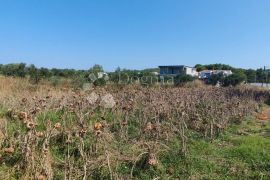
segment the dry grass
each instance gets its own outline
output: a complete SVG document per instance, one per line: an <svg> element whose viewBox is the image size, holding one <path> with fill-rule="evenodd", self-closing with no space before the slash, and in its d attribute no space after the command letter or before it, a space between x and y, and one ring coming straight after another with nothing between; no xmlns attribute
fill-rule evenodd
<svg viewBox="0 0 270 180"><path fill-rule="evenodd" d="M148 172L153 179L157 173L165 179L171 175L176 178L178 174L172 167L164 167L165 163L161 160L166 153L173 152L179 157L185 157L189 155L188 147L192 133L197 133L201 138L213 140L232 123L240 123L244 117L251 115L253 111L258 110L263 101L269 98L269 92L265 91L246 88L218 88L196 85L192 88L165 88L161 87L145 88L137 86L127 86L120 89L108 87L95 89L90 91L75 90L63 88L53 88L44 82L36 86L32 85L25 79L6 78L0 77L0 99L2 103L1 117L5 123L1 127L0 131L3 136L0 146L2 150L0 161L4 164L3 169L8 168L10 172L9 178L37 179L43 177L47 179L86 179L90 177L94 179L122 179L143 178L143 173ZM172 168L171 173L163 168Z"/></svg>
<svg viewBox="0 0 270 180"><path fill-rule="evenodd" d="M186 83L184 86L184 87L191 88L205 88L206 87L205 83L200 80L194 80L194 81Z"/></svg>

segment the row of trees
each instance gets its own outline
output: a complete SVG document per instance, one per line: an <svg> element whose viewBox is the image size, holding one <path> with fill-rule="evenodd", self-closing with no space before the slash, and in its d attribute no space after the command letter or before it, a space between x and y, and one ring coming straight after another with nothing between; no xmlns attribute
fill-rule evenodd
<svg viewBox="0 0 270 180"><path fill-rule="evenodd" d="M262 68L256 70L254 69L247 69L235 68L225 64L214 64L204 65L198 64L195 66L197 69L197 71L208 70L231 70L235 75L230 78L235 78L235 76L240 76L245 81L249 83L260 82L260 83L265 82L269 83L270 81L270 73L264 69ZM216 76L211 77L215 79L219 78Z"/></svg>
<svg viewBox="0 0 270 180"><path fill-rule="evenodd" d="M0 74L7 76L22 77L20 78L28 77L32 83L38 83L42 79L46 79L50 80L56 84L59 78L65 78L72 79L76 86L81 86L85 83L90 82L96 85L105 85L109 79L111 83L126 83L124 84L133 83L138 81L142 84L153 84L156 82L160 81L159 77L153 72L159 72L158 68L149 69L141 70L134 70L122 69L118 68L113 72L108 73L108 77L100 77L99 73L104 72L103 67L99 65L95 65L87 70L63 69L51 68L53 69L43 68L38 68L33 65L27 65L24 63L20 63L16 64L8 64L4 65L0 64ZM251 69L246 70L244 69L234 68L228 65L221 64L217 64L203 65L199 64L195 66L198 71L205 70L232 70L233 73L234 74L228 77L224 77L221 75L213 75L208 81L208 83L213 84L220 82L224 85L236 85L244 81L249 83L254 82L269 82L270 78L270 74L263 69L259 69L255 70ZM184 75L180 75L174 79L174 83L179 85L184 83L190 81L194 80L194 78Z"/></svg>
<svg viewBox="0 0 270 180"><path fill-rule="evenodd" d="M65 77L67 78L72 77L75 75L85 73L85 71L84 70L64 69L60 69L52 68L54 69L42 68L38 68L33 65L29 65L28 67L25 63L16 63L14 64L8 64L4 65L0 64L0 74L7 76L22 77L24 77L28 75L32 75L35 74L41 77L42 78L48 78L52 76L56 76Z"/></svg>
<svg viewBox="0 0 270 180"><path fill-rule="evenodd" d="M16 64L8 64L4 65L0 64L0 74L6 76L10 76L23 78L25 77L29 78L30 82L35 84L39 83L41 79L51 80L55 85L60 78L64 78L71 79L74 83L76 87L82 87L86 83L92 83L97 86L105 85L109 80L113 83L123 83L127 84L137 82L135 81L142 80L145 84L149 84L151 80L157 81L157 76L151 72L158 72L158 69L133 70L123 69L118 68L113 72L108 73L107 76L102 76L102 73L104 73L104 68L100 65L95 65L87 70L63 69L51 68L53 69L43 68L38 68L33 65L27 65L24 63L18 63ZM144 79L144 77L148 77Z"/></svg>
<svg viewBox="0 0 270 180"><path fill-rule="evenodd" d="M198 72L204 70L232 70L232 71L236 69L232 67L232 66L224 64L210 64L206 65L198 64L194 66L196 67Z"/></svg>
<svg viewBox="0 0 270 180"><path fill-rule="evenodd" d="M20 77L21 78L28 77L31 82L37 84L35 83L39 83L41 79L45 79L54 81L57 79L62 78L66 78L73 79L75 83L76 82L86 82L90 73L94 73L99 71L103 72L103 68L101 66L97 65L94 66L88 70L84 70L66 69L60 69L54 68L50 69L41 67L42 68L38 68L34 66L36 65L27 65L24 63L15 63L13 64L8 64L4 65L0 64L0 74L6 76Z"/></svg>

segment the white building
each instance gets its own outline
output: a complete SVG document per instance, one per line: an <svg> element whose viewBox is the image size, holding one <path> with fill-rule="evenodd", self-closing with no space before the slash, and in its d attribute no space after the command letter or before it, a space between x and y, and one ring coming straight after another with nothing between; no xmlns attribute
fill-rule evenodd
<svg viewBox="0 0 270 180"><path fill-rule="evenodd" d="M168 66L159 66L160 72L160 76L174 76L178 75L182 73L188 75L195 76L193 77L198 76L198 72L197 72L196 68L182 65L172 65Z"/></svg>
<svg viewBox="0 0 270 180"><path fill-rule="evenodd" d="M204 71L200 71L199 74L199 78L202 79L207 79L211 77L212 75L216 75L220 74L224 76L225 77L229 76L233 74L231 70L202 70Z"/></svg>

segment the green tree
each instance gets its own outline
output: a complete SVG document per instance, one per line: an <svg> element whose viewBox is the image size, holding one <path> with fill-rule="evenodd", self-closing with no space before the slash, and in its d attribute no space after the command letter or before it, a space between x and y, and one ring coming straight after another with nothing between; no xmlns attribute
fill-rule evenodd
<svg viewBox="0 0 270 180"><path fill-rule="evenodd" d="M39 74L41 78L50 78L52 74L49 69L45 68L40 68L38 71Z"/></svg>
<svg viewBox="0 0 270 180"><path fill-rule="evenodd" d="M257 70L249 69L245 71L246 77L247 75L247 82L249 83L256 82L256 71Z"/></svg>
<svg viewBox="0 0 270 180"><path fill-rule="evenodd" d="M29 66L28 69L28 73L30 77L30 79L29 79L31 83L36 84L38 84L41 79L41 77L38 69L37 69L33 64Z"/></svg>
<svg viewBox="0 0 270 180"><path fill-rule="evenodd" d="M15 72L16 76L17 76L22 78L26 76L26 64L25 63L21 63L16 65L17 66L16 70L16 74Z"/></svg>
<svg viewBox="0 0 270 180"><path fill-rule="evenodd" d="M97 75L97 73L102 72L104 72L103 67L100 65L96 64L87 71L90 73L95 73L93 74Z"/></svg>
<svg viewBox="0 0 270 180"><path fill-rule="evenodd" d="M247 77L245 73L241 72L236 72L238 73L235 73L229 76L224 79L224 86L230 86L230 85L234 86L238 85L247 80Z"/></svg>
<svg viewBox="0 0 270 180"><path fill-rule="evenodd" d="M3 74L2 69L3 71L3 64L0 64L0 74Z"/></svg>
<svg viewBox="0 0 270 180"><path fill-rule="evenodd" d="M198 64L194 66L196 67L194 68L196 68L198 72L205 70L206 70L206 67L204 65Z"/></svg>
<svg viewBox="0 0 270 180"><path fill-rule="evenodd" d="M264 82L265 80L265 73L263 69L261 68L259 69L257 69L256 74L257 82Z"/></svg>

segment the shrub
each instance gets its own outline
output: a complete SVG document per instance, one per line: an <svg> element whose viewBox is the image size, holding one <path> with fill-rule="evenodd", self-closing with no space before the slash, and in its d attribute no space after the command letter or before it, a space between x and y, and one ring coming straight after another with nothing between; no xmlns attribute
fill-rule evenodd
<svg viewBox="0 0 270 180"><path fill-rule="evenodd" d="M106 80L104 78L100 78L96 80L92 83L96 86L105 86L106 84Z"/></svg>
<svg viewBox="0 0 270 180"><path fill-rule="evenodd" d="M189 75L183 74L179 74L181 75L177 75L174 79L174 82L175 86L182 86L188 82L191 82L195 80L195 78Z"/></svg>
<svg viewBox="0 0 270 180"><path fill-rule="evenodd" d="M223 83L224 82L224 78L223 74L214 74L209 78L207 83L213 85L215 85L219 82Z"/></svg>
<svg viewBox="0 0 270 180"><path fill-rule="evenodd" d="M230 85L234 86L238 85L247 80L247 76L243 73L241 72L237 72L239 73L235 73L229 76L224 79L224 86L232 86Z"/></svg>

